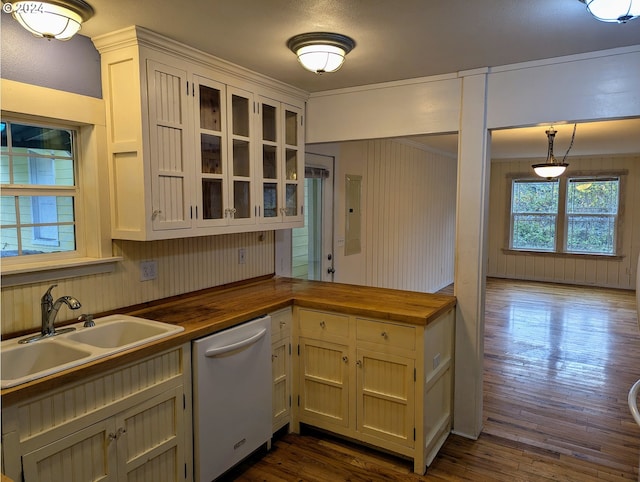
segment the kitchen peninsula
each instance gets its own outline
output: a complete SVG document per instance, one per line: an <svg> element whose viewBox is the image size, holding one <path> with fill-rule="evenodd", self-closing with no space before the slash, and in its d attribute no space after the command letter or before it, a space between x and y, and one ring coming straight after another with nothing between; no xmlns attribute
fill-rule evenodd
<svg viewBox="0 0 640 482"><path fill-rule="evenodd" d="M415 472L423 473L451 430L452 405L455 298L450 296L276 277L259 279L230 287L214 288L119 310L130 315L184 326L184 331L168 338L2 391L3 416L3 459L9 476L17 478L24 450L21 446L34 438L33 427L27 436L23 430L39 401L50 398L52 402L73 399L68 387L74 388L113 372L119 381L124 377L120 372L162 356L163 360L143 369L136 368L136 378L142 373L172 372L162 380L176 379L175 384L161 388L173 390L172 395L164 398L155 391L153 395L165 404L170 400L180 400L174 409L186 413L169 417L185 421L175 444L184 461L191 458L191 397L190 342L265 314L273 314L272 341L277 334L293 347L284 375L292 402L284 421L296 432L302 424L312 425L413 459ZM125 405L112 412L118 426L120 414L126 412ZM123 432L105 430L105 436L117 439ZM185 461L185 471L188 481L194 474ZM53 423L42 432L53 432L58 423ZM107 393L111 386L102 384L100 390ZM75 424L74 430L85 430L84 426ZM148 402L146 398L137 401L139 406ZM158 363L161 369L149 368ZM173 373L173 364L180 365Z"/></svg>

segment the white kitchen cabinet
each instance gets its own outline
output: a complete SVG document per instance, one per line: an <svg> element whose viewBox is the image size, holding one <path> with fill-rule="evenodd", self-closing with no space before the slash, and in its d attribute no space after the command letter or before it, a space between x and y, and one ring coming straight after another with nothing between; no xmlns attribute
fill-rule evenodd
<svg viewBox="0 0 640 482"><path fill-rule="evenodd" d="M254 193L254 153L252 136L254 121L252 112L254 105L252 93L199 76L195 76L193 83L196 110L194 120L196 135L195 143L196 147L196 181L192 191L197 195L193 214L198 227L212 227L256 224L257 206Z"/></svg>
<svg viewBox="0 0 640 482"><path fill-rule="evenodd" d="M128 186L123 185L124 177L134 174L127 170L123 170L124 165L133 161L127 153L121 153L125 158L121 159L119 153L115 157L115 161L111 168L112 180L120 184L115 185L117 195L115 199L117 207L117 226L123 227L123 222L133 225L135 222L144 223L144 205L149 202L146 198L150 195L151 225L153 232L159 232L189 229L193 226L191 191L192 165L190 161L192 154L190 143L189 112L186 93L189 81L186 64L182 69L149 59L146 64L146 78L149 102L149 131L148 135L150 164L150 182L145 183L133 176L125 181L132 184ZM119 96L114 94L112 109L124 109L127 107L118 103ZM137 203L132 203L127 206L121 205L136 196ZM114 83L113 90L125 88Z"/></svg>
<svg viewBox="0 0 640 482"><path fill-rule="evenodd" d="M75 383L68 384L22 402L3 407L2 433L4 470L11 478L27 482L72 480L93 481L125 480L184 481L192 480L190 345L185 345Z"/></svg>
<svg viewBox="0 0 640 482"><path fill-rule="evenodd" d="M290 422L291 408L291 339L292 309L288 307L269 314L271 315L272 355L272 411L273 417L272 421L274 433L286 425Z"/></svg>
<svg viewBox="0 0 640 482"><path fill-rule="evenodd" d="M350 406L350 379L351 379L349 358L350 354L349 343L349 317L340 314L295 308L297 335L295 340L298 356L297 362L296 409L297 414L295 427L297 430L297 422L309 423L320 428L341 432L351 427Z"/></svg>
<svg viewBox="0 0 640 482"><path fill-rule="evenodd" d="M92 39L101 55L103 92L107 107L107 124L111 203L112 237L117 239L148 240L298 227L303 225L303 110L307 94L276 81L233 65L139 27L133 27Z"/></svg>
<svg viewBox="0 0 640 482"><path fill-rule="evenodd" d="M365 437L371 437L412 448L415 444L415 406L416 372L415 368L416 358L416 327L360 318L356 318L356 403L357 423L356 430Z"/></svg>
<svg viewBox="0 0 640 482"><path fill-rule="evenodd" d="M259 223L263 224L303 222L304 157L303 138L303 119L302 110L298 107L286 104L269 98L261 97L259 104L260 134L261 132L259 163L260 181L262 197L262 211Z"/></svg>
<svg viewBox="0 0 640 482"><path fill-rule="evenodd" d="M413 458L415 473L424 473L451 431L452 416L453 339L455 311L450 310L424 326L355 316L342 313L294 307L294 321L293 340L298 352L297 360L294 364L294 396L297 400L292 413L292 430L297 432L303 423L336 433L361 442Z"/></svg>

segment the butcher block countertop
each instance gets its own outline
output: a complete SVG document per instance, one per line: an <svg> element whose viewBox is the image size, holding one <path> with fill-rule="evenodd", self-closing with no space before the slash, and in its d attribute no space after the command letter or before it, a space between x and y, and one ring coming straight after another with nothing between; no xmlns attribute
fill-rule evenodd
<svg viewBox="0 0 640 482"><path fill-rule="evenodd" d="M183 332L147 345L122 352L37 380L1 391L2 404L11 404L65 383L81 380L107 369L114 368L182 344L291 305L369 317L425 326L456 305L456 299L452 296L303 280L277 277L251 281L241 285L227 288L213 288L129 308L123 308L106 314L120 313L184 326ZM97 318L104 314L95 314Z"/></svg>

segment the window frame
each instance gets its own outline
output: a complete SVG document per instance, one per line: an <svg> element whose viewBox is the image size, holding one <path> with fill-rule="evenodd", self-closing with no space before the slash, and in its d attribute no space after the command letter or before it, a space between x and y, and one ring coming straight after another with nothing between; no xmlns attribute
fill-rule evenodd
<svg viewBox="0 0 640 482"><path fill-rule="evenodd" d="M41 185L33 184L0 184L3 196L59 196L63 193L68 196L73 198L74 222L73 221L75 249L71 250L52 253L21 255L1 258L2 264L8 267L26 264L55 262L61 260L77 259L86 257L86 246L84 234L86 230L84 223L82 196L82 183L80 173L80 165L82 164L80 140L80 125L53 119L44 119L31 116L15 116L2 114L2 121L11 123L55 129L68 130L73 131L72 154L74 177L74 185L70 186ZM16 227L19 231L21 225L20 221L16 219Z"/></svg>
<svg viewBox="0 0 640 482"><path fill-rule="evenodd" d="M620 214L622 199L622 177L618 175L611 176L603 175L598 176L568 176L566 180L566 193L563 240L563 252L568 254L602 256L618 256L620 247L619 239L620 237ZM613 217L614 221L613 238L613 253L600 253L573 251L568 251L569 221L571 216L598 217ZM568 207L569 187L571 181L584 182L611 181L618 181L618 189L617 210L616 215L591 213L569 213Z"/></svg>
<svg viewBox="0 0 640 482"><path fill-rule="evenodd" d="M557 251L557 234L559 226L560 206L560 198L561 186L559 180L545 180L538 178L521 178L519 179L512 179L510 187L509 204L509 232L508 243L509 249L516 251L520 251L540 253L552 253ZM515 248L513 247L514 235L514 214L527 214L541 217L551 213L537 213L533 212L525 213L513 213L513 199L514 187L516 182L529 183L552 183L557 185L558 195L557 208L554 214L555 218L554 248L550 250L540 249L527 249Z"/></svg>
<svg viewBox="0 0 640 482"><path fill-rule="evenodd" d="M114 256L111 235L109 193L109 176L105 106L104 99L91 97L0 78L0 89L3 95L1 116L24 122L41 121L78 127L76 147L80 161L77 166L78 184L83 187L78 202L82 205L81 222L84 228L80 236L84 243L84 256L43 261L34 260L27 257L8 263L4 259L0 266L3 287L46 282L69 278L114 272L116 262L123 260L122 256Z"/></svg>
<svg viewBox="0 0 640 482"><path fill-rule="evenodd" d="M622 228L624 217L624 200L627 170L609 170L607 171L578 171L559 177L558 208L555 242L555 250L549 251L513 248L513 215L512 211L513 203L513 184L518 181L543 181L543 179L528 174L518 173L507 176L508 189L506 189L507 201L507 210L505 234L505 247L501 250L506 254L537 255L553 257L604 259L618 260L624 258L622 251ZM568 220L567 205L568 188L569 180L609 180L618 179L618 209L614 231L614 254L602 253L591 253L567 251Z"/></svg>

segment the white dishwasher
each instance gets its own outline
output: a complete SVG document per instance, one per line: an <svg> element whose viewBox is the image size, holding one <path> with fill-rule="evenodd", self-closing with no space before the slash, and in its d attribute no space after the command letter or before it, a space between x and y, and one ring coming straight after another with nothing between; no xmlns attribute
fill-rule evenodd
<svg viewBox="0 0 640 482"><path fill-rule="evenodd" d="M272 438L271 317L265 316L192 342L194 423L194 461L196 480L202 482L214 480Z"/></svg>

